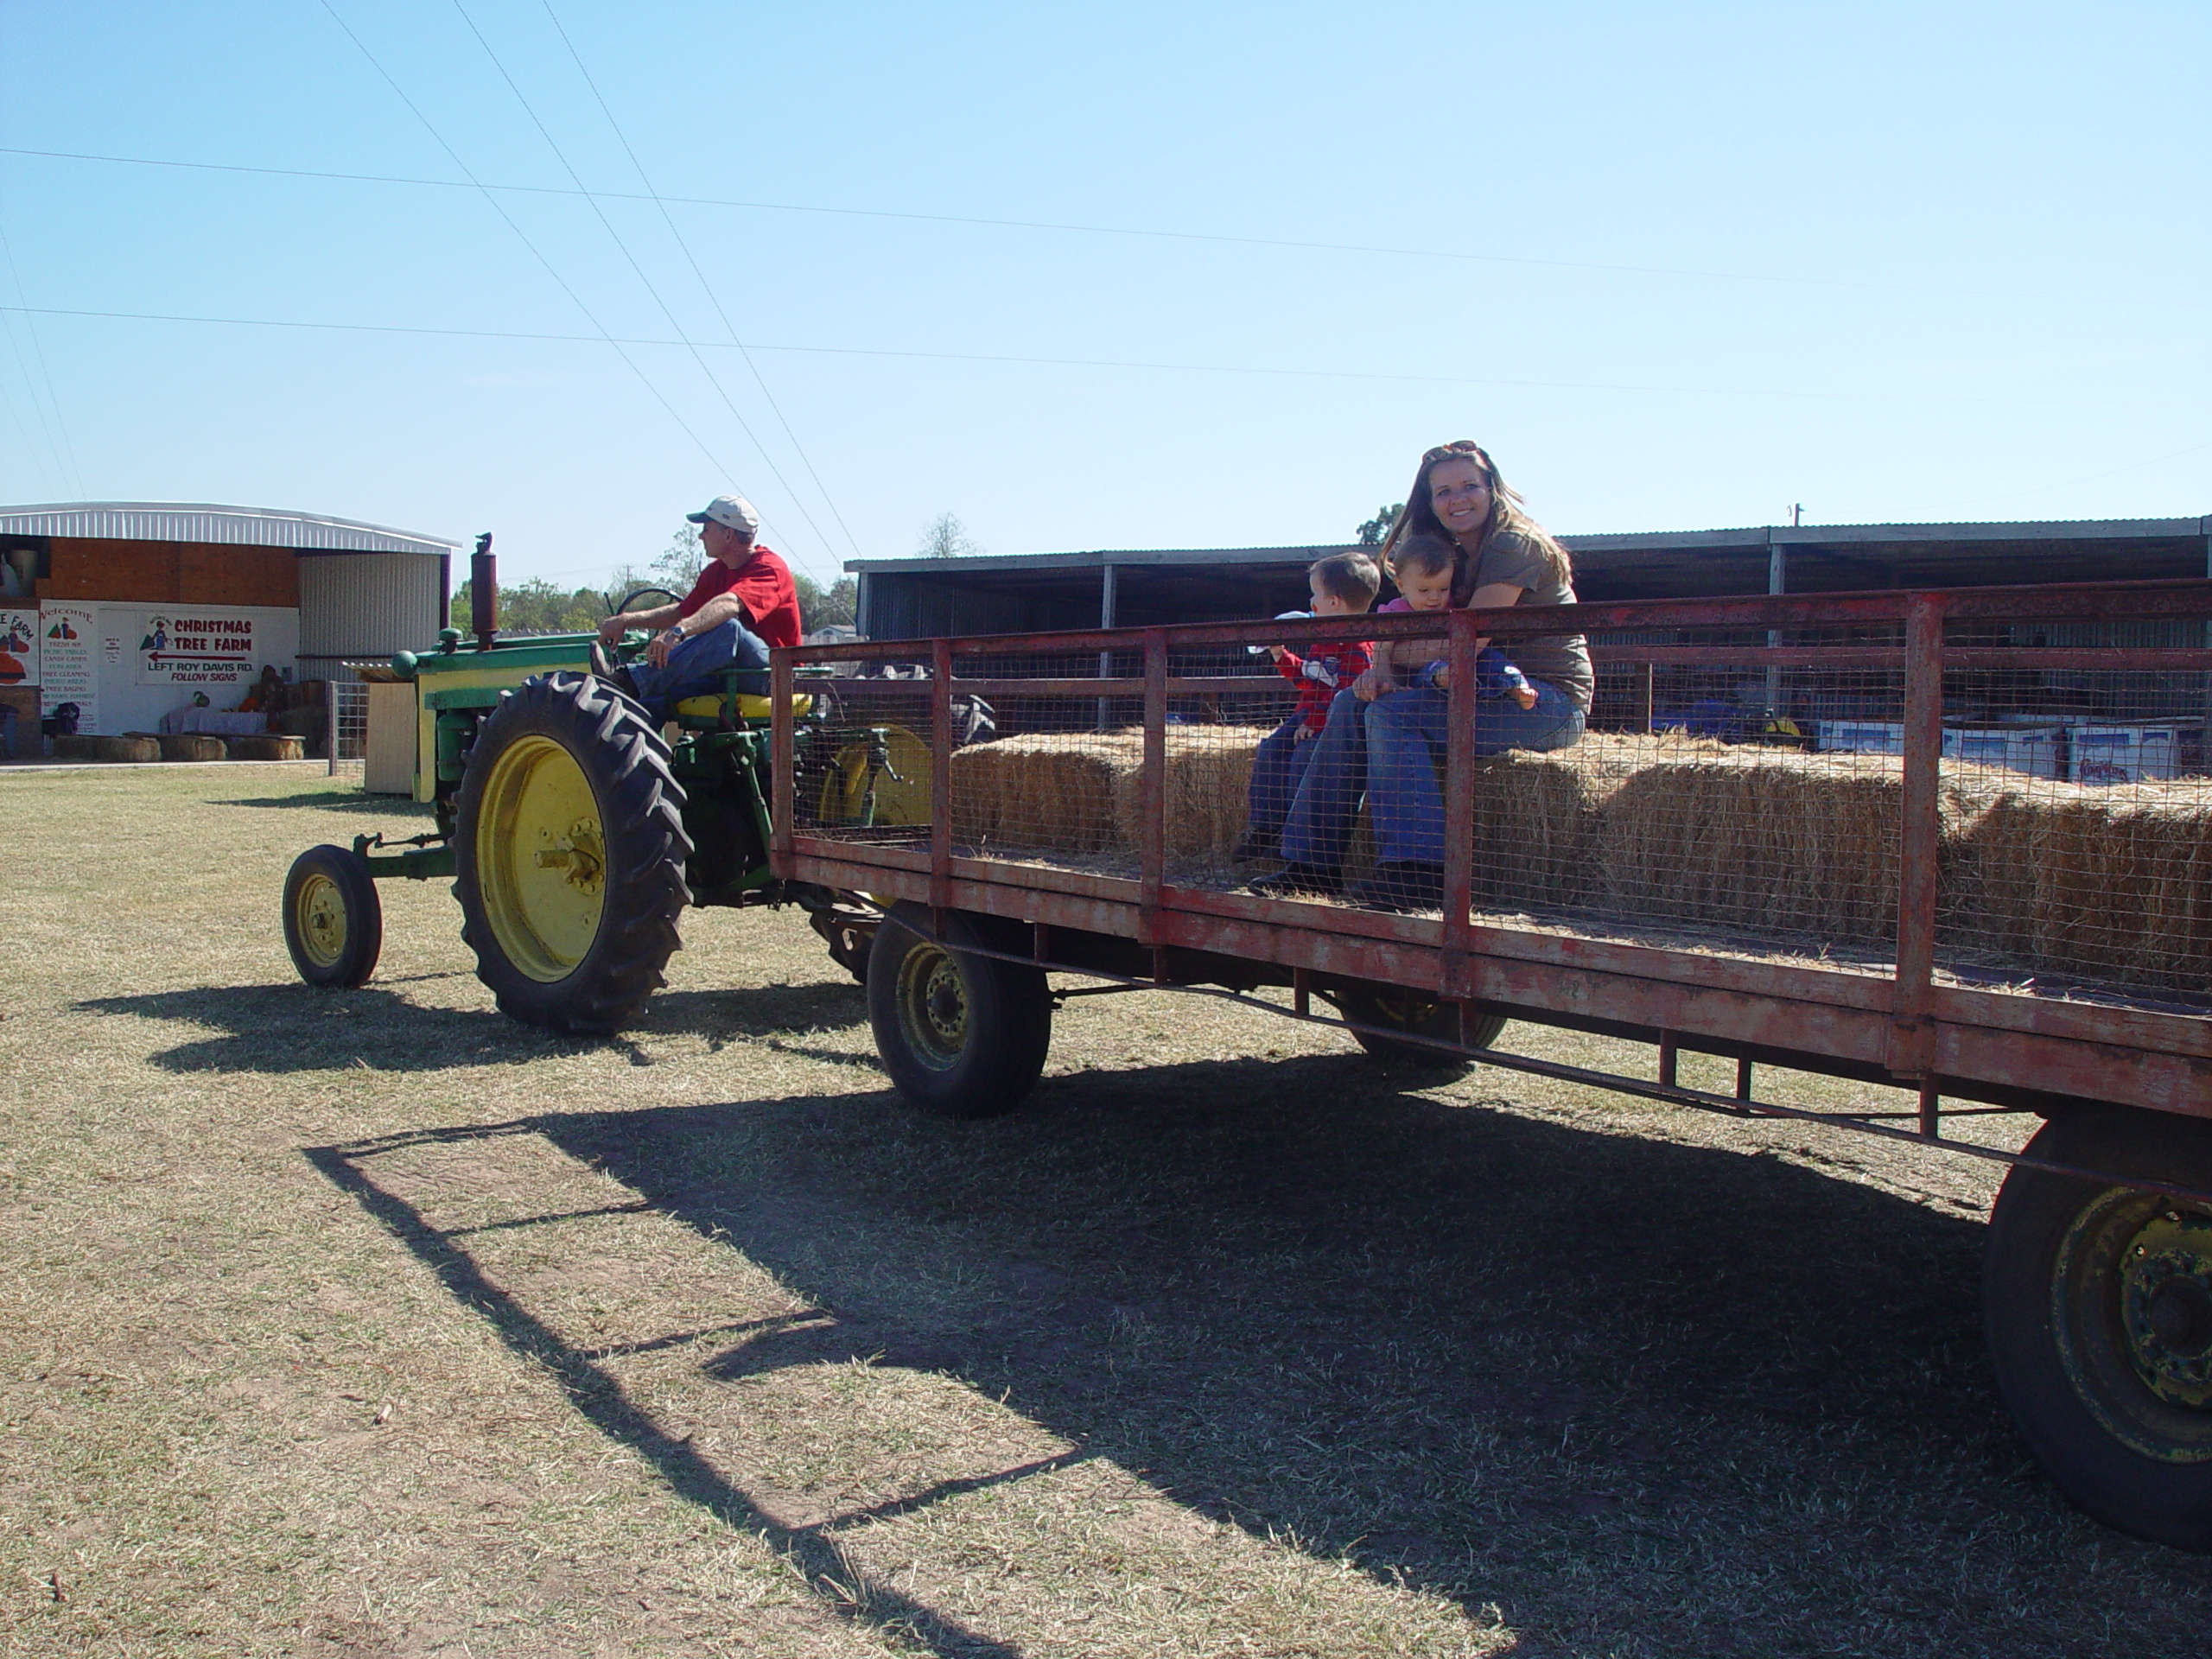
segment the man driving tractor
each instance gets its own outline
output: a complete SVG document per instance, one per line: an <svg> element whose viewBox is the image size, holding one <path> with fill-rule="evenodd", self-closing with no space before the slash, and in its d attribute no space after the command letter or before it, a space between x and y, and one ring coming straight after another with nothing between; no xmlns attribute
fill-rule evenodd
<svg viewBox="0 0 2212 1659"><path fill-rule="evenodd" d="M783 557L756 541L760 516L744 497L723 493L687 519L699 525L708 563L686 596L676 603L613 615L600 624L600 644L592 650L593 670L642 703L654 718L662 720L677 700L716 690L720 674L732 667L746 671L738 684L745 693L767 693L770 647L800 644L801 626L793 578ZM652 632L643 661L624 668L613 665L605 651L634 627Z"/></svg>

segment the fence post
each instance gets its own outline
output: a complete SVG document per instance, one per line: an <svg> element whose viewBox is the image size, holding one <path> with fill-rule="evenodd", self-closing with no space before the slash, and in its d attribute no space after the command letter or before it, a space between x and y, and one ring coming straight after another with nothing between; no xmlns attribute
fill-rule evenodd
<svg viewBox="0 0 2212 1659"><path fill-rule="evenodd" d="M1922 1077L1931 1069L1936 1053L1930 1007L1939 893L1940 779L1943 691L1942 655L1945 596L1939 593L1916 593L1909 597L1906 616L1906 688L1897 925L1897 966L1887 1068L1902 1077Z"/></svg>
<svg viewBox="0 0 2212 1659"><path fill-rule="evenodd" d="M793 666L787 647L772 649L771 674L771 731L772 760L771 845L772 872L782 879L790 879L793 843L796 791L794 737L792 711Z"/></svg>
<svg viewBox="0 0 2212 1659"><path fill-rule="evenodd" d="M1446 645L1447 688L1443 866L1443 952L1440 991L1446 998L1464 998L1472 994L1468 954L1471 938L1472 820L1474 809L1478 634L1474 613L1456 609L1448 613Z"/></svg>
<svg viewBox="0 0 2212 1659"><path fill-rule="evenodd" d="M950 640L940 637L931 642L931 784L930 890L932 910L940 912L949 905L951 847L951 788L952 721L951 709L953 658ZM942 918L932 918L940 927Z"/></svg>
<svg viewBox="0 0 2212 1659"><path fill-rule="evenodd" d="M1166 734L1167 661L1165 632L1159 628L1147 628L1143 634L1143 746L1140 786L1140 879L1141 943L1156 944L1156 917L1164 880L1166 853Z"/></svg>

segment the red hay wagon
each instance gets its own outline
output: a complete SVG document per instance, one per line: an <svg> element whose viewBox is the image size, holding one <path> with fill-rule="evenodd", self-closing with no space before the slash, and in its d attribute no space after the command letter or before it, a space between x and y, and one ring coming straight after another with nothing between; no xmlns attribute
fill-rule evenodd
<svg viewBox="0 0 2212 1659"><path fill-rule="evenodd" d="M1576 608L1599 676L1589 737L1553 755L1476 759L1475 651L1559 630L1558 610L1374 617L1362 629L1378 639L1427 639L1452 668L1443 772L1446 834L1442 910L1404 915L1250 895L1225 843L1243 820L1237 756L1287 711L1291 690L1249 648L1316 639L1320 624L1273 622L847 645L776 652L775 875L868 897L882 912L867 964L872 1021L886 1069L920 1106L982 1117L1019 1104L1045 1062L1058 976L1235 996L1290 1018L1332 1020L1378 1055L1517 1069L1733 1116L1806 1118L2012 1166L1992 1216L1984 1287L1987 1332L2004 1398L2033 1452L2075 1503L2119 1529L2190 1549L2212 1550L2212 830L2203 734L2212 706L2212 582L1610 604ZM842 702L848 726L874 733L829 780L793 773L789 709L797 671ZM1516 1053L1500 1040L1510 1020L1642 1040L1654 1052L1646 1076L1596 1072ZM1815 1111L1758 1096L1763 1065L1917 1091L1908 1110ZM2046 1121L2018 1152L1967 1138L1959 1119L2030 1113ZM1675 1058L1684 1050L1736 1059L1732 1095L1681 1086ZM963 746L973 697L997 711L998 736ZM869 670L921 658L924 674L879 679Z"/></svg>

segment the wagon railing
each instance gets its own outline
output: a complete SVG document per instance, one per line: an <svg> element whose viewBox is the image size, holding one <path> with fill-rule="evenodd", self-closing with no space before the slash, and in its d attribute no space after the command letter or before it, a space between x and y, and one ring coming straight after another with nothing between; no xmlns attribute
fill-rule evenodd
<svg viewBox="0 0 2212 1659"><path fill-rule="evenodd" d="M2200 800L2212 828L2202 741L2212 690L2212 582L2188 582L1656 601L1359 618L1360 638L1421 641L1447 665L1441 908L1412 915L1255 897L1218 856L1227 818L1242 815L1227 758L1287 714L1294 688L1248 648L1344 638L1343 621L1265 621L810 646L775 653L774 862L781 876L1122 936L1145 949L1262 957L1302 975L1355 976L1459 1001L1661 1035L1663 1073L1677 1039L1819 1055L1921 1090L1929 1122L1946 1080L2212 1114L2202 1069L2212 1063L2212 860L2186 852ZM1586 744L1550 761L1478 760L1475 654L1485 638L1511 654L1568 620L1589 638L1599 688ZM907 779L905 809L856 823L794 747L793 690L838 699L844 728L906 730L929 776ZM2137 735L2110 779L2062 748L2111 732ZM1016 794L1026 755L1051 798L996 803L976 794L988 772ZM960 747L969 698L998 707L996 744ZM1774 824L1802 822L1802 859L1836 864L1796 869ZM1499 804L1510 786L1550 796L1516 819ZM1732 897L1722 850L1748 861ZM1857 842L1821 820L1860 815ZM888 663L918 666L916 678L874 677ZM2171 733L2154 762L2141 733Z"/></svg>

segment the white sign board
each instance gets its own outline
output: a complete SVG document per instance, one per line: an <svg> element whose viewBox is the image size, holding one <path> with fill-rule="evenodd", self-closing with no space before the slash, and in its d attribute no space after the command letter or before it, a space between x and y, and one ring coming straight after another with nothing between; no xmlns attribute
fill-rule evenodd
<svg viewBox="0 0 2212 1659"><path fill-rule="evenodd" d="M0 608L0 684L37 684L40 679L39 613L36 609Z"/></svg>
<svg viewBox="0 0 2212 1659"><path fill-rule="evenodd" d="M172 608L143 613L136 619L135 677L138 683L225 687L253 681L258 674L255 617L249 612ZM118 619L110 618L110 632Z"/></svg>
<svg viewBox="0 0 2212 1659"><path fill-rule="evenodd" d="M39 613L41 711L49 715L60 703L73 702L79 708L79 731L99 732L98 681L94 650L97 620L91 607L48 603Z"/></svg>

